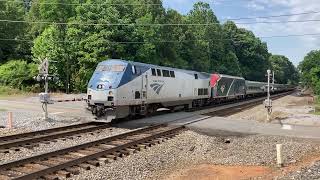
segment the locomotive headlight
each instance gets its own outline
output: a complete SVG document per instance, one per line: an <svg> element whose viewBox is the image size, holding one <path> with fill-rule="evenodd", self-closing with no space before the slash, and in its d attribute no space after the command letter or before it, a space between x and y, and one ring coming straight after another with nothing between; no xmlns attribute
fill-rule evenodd
<svg viewBox="0 0 320 180"><path fill-rule="evenodd" d="M104 89L106 87L102 84L98 84L100 85L97 85L97 89Z"/></svg>
<svg viewBox="0 0 320 180"><path fill-rule="evenodd" d="M113 95L113 92L111 91L109 91L109 95Z"/></svg>

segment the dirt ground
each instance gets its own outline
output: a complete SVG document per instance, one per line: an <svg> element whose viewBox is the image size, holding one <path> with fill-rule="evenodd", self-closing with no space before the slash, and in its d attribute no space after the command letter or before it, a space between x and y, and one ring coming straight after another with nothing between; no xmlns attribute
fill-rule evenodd
<svg viewBox="0 0 320 180"><path fill-rule="evenodd" d="M171 176L166 179L169 180L196 180L194 179L201 180L235 180L246 179L260 176L264 176L272 172L272 169L267 167L259 166L228 166L214 165L204 164L202 165L189 168L191 169L186 169L173 174Z"/></svg>
<svg viewBox="0 0 320 180"><path fill-rule="evenodd" d="M200 180L231 180L254 179L263 179L265 180L281 178L285 177L288 173L294 172L304 167L307 167L311 165L320 160L320 152L313 152L307 155L306 155L298 161L287 166L281 168L268 166L228 166L224 165L202 164L197 166L193 166L189 168L174 172L164 179L167 180L195 180L193 179Z"/></svg>
<svg viewBox="0 0 320 180"><path fill-rule="evenodd" d="M320 116L314 115L313 113L314 109L313 102L313 97L307 96L298 96L297 94L293 94L273 101L273 111L271 115L271 123L277 123L297 125L314 126L320 126ZM260 105L252 108L238 113L230 116L228 116L232 119L242 119L253 120L261 122L266 122L267 113L264 105Z"/></svg>

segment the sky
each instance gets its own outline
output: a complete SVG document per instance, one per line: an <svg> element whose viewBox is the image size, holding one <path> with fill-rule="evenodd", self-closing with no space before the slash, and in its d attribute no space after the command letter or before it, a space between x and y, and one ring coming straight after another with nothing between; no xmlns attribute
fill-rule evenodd
<svg viewBox="0 0 320 180"><path fill-rule="evenodd" d="M228 19L247 17L254 17L269 16L287 14L292 14L319 11L318 13L273 18L270 19L256 18L249 20L234 21L238 26L253 31L256 36L261 37L261 40L267 43L269 51L273 54L285 55L287 57L292 61L294 65L298 65L303 59L306 54L312 50L320 49L320 4L320 0L201 0L204 2L209 3L215 14L222 24ZM200 0L163 0L164 7L174 9L183 14L187 14L191 10L194 3ZM281 23L262 23L260 22L281 21L299 21L302 20L319 20L315 22L307 22L291 23L287 22ZM266 38L272 36L281 36L301 34L317 34L318 32L319 35L309 36ZM248 22L259 22L261 23L247 24L241 24Z"/></svg>

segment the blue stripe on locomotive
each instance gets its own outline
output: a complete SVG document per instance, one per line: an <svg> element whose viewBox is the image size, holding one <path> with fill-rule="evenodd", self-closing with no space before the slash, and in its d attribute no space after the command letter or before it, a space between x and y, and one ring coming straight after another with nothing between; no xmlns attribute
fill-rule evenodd
<svg viewBox="0 0 320 180"><path fill-rule="evenodd" d="M132 64L127 61L121 60L111 59L99 63L97 67L100 65L124 65L126 69L122 72L114 72L100 71L100 72L96 70L93 74L88 84L88 87L95 90L98 90L97 86L100 85L104 85L105 88L101 89L102 90L110 89L114 89L119 87L131 81L143 73L147 71L150 67L142 63L134 63L137 74L133 74L132 69Z"/></svg>

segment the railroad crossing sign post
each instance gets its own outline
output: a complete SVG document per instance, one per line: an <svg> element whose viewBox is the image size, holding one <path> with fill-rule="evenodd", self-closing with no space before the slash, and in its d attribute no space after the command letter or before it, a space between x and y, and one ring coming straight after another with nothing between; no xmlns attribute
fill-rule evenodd
<svg viewBox="0 0 320 180"><path fill-rule="evenodd" d="M267 86L267 98L264 102L265 107L267 110L267 122L271 121L270 120L270 116L272 112L272 100L270 98L270 82L271 70L268 69L267 72L268 83ZM273 78L273 82L274 84L274 80Z"/></svg>
<svg viewBox="0 0 320 180"><path fill-rule="evenodd" d="M39 69L39 73L37 77L34 78L38 81L40 81L39 82L44 80L45 84L45 92L39 94L40 102L42 103L42 107L44 112L44 120L48 120L48 104L52 104L51 99L50 101L50 96L48 92L48 81L51 80L52 80L52 76L49 76L49 60L46 58L47 59L43 60L38 69Z"/></svg>

